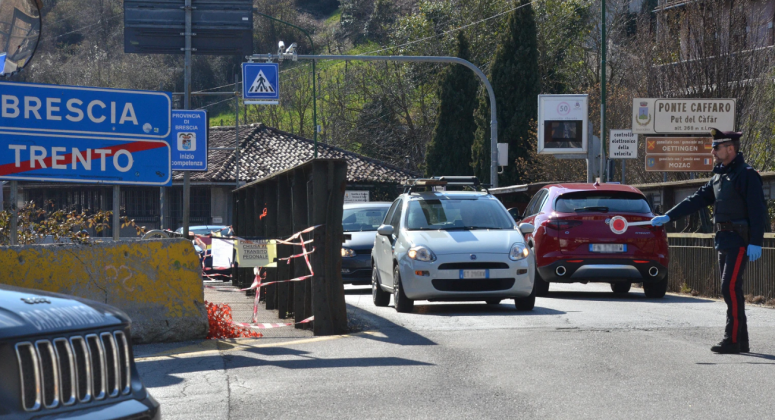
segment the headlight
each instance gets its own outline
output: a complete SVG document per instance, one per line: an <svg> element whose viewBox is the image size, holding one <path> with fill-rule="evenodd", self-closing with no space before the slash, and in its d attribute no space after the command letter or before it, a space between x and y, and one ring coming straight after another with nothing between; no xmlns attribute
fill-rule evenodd
<svg viewBox="0 0 775 420"><path fill-rule="evenodd" d="M510 250L509 254L509 258L514 261L525 259L529 254L529 248L522 242L513 244Z"/></svg>
<svg viewBox="0 0 775 420"><path fill-rule="evenodd" d="M351 250L353 249L345 248L343 247L341 250L341 255L344 259L345 258L355 257L356 255L355 251Z"/></svg>
<svg viewBox="0 0 775 420"><path fill-rule="evenodd" d="M409 258L420 261L428 262L436 260L436 256L430 249L424 246L415 246L410 249L407 254Z"/></svg>

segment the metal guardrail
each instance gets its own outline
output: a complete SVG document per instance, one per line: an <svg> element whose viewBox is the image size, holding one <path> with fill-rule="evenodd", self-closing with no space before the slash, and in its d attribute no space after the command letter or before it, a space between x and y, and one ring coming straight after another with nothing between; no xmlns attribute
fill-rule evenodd
<svg viewBox="0 0 775 420"><path fill-rule="evenodd" d="M714 247L714 234L683 233L670 233L668 237L670 255L668 291L678 292L687 287L704 296L721 297L721 285L717 253ZM754 262L749 262L743 276L744 281L743 285L744 295L763 296L767 299L775 298L775 234L767 233L764 239L762 257Z"/></svg>

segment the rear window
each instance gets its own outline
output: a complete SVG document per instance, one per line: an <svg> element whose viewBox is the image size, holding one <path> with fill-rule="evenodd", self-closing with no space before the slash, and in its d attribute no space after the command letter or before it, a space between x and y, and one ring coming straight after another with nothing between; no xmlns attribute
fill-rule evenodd
<svg viewBox="0 0 775 420"><path fill-rule="evenodd" d="M486 199L461 199L437 200L414 200L409 202L407 213L407 230L449 230L462 229L466 230L485 229L513 229L514 222L509 215L496 200Z"/></svg>
<svg viewBox="0 0 775 420"><path fill-rule="evenodd" d="M383 207L351 208L343 210L343 228L344 232L371 231L376 231L381 224L389 207Z"/></svg>
<svg viewBox="0 0 775 420"><path fill-rule="evenodd" d="M633 193L592 191L590 192L581 192L565 194L558 198L555 205L555 211L564 213L585 212L615 212L638 213L650 213L650 208L647 202L643 196Z"/></svg>

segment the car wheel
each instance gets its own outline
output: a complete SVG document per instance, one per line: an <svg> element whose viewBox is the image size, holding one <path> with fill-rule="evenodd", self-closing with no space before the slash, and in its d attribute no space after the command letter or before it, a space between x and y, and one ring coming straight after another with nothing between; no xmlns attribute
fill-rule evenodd
<svg viewBox="0 0 775 420"><path fill-rule="evenodd" d="M521 298L515 298L515 306L517 311L532 311L535 305L536 293L535 283L534 288L529 296Z"/></svg>
<svg viewBox="0 0 775 420"><path fill-rule="evenodd" d="M388 306L390 299L390 294L382 290L379 281L378 273L378 269L373 265L372 272L372 278L371 282L372 286L372 293L373 301L374 305L380 307L384 307Z"/></svg>
<svg viewBox="0 0 775 420"><path fill-rule="evenodd" d="M615 283L611 283L611 288L614 293L621 294L625 294L629 292L631 288L632 284L628 282L619 282Z"/></svg>
<svg viewBox="0 0 775 420"><path fill-rule="evenodd" d="M485 301L487 305L496 305L500 304L501 300L502 299L489 299Z"/></svg>
<svg viewBox="0 0 775 420"><path fill-rule="evenodd" d="M644 282L643 287L646 298L663 298L666 294L668 283L668 277L666 276L662 281L656 282Z"/></svg>
<svg viewBox="0 0 775 420"><path fill-rule="evenodd" d="M515 304L516 310L521 311L532 311L535 305L535 294L531 294L530 296L522 298L515 298Z"/></svg>
<svg viewBox="0 0 775 420"><path fill-rule="evenodd" d="M393 277L394 281L393 291L394 299L394 304L396 311L402 313L411 312L413 309L414 301L408 298L404 292L403 287L400 276L400 272L397 265L394 269Z"/></svg>
<svg viewBox="0 0 775 420"><path fill-rule="evenodd" d="M543 280L538 271L536 267L534 270L534 292L535 296L539 297L543 297L547 296L550 287L550 283Z"/></svg>

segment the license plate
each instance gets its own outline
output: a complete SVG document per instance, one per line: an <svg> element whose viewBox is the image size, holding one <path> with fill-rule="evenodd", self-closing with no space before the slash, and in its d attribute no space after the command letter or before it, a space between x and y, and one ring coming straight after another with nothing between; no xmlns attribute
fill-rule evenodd
<svg viewBox="0 0 775 420"><path fill-rule="evenodd" d="M627 248L626 244L590 244L590 252L605 253L619 253L626 252Z"/></svg>
<svg viewBox="0 0 775 420"><path fill-rule="evenodd" d="M460 270L460 279L480 279L489 278L489 269L480 269L478 270Z"/></svg>

